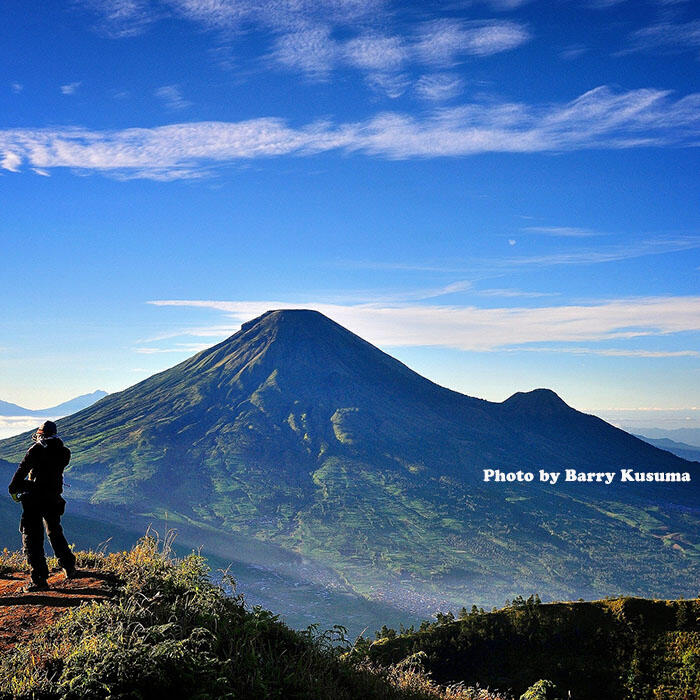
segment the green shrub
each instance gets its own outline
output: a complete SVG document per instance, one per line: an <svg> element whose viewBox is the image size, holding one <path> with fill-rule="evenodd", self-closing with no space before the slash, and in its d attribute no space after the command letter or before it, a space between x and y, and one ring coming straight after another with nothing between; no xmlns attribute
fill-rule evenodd
<svg viewBox="0 0 700 700"><path fill-rule="evenodd" d="M520 700L560 700L556 685L551 681L543 679L538 681L527 689L520 697Z"/></svg>

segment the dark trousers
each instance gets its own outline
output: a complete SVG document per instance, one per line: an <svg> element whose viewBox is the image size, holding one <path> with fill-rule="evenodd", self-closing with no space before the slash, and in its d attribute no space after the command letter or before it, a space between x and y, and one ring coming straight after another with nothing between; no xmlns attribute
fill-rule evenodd
<svg viewBox="0 0 700 700"><path fill-rule="evenodd" d="M30 568L31 578L34 583L45 583L49 574L44 549L44 527L54 552L62 569L72 569L75 565L75 558L64 535L60 520L65 508L65 501L61 498L39 499L34 496L26 495L23 499L23 512L20 524L20 531L22 535L23 550Z"/></svg>

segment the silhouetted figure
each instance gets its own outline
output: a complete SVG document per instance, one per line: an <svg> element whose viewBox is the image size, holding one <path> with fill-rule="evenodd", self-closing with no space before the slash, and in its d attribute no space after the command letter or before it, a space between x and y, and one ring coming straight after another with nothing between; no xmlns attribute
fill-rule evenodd
<svg viewBox="0 0 700 700"><path fill-rule="evenodd" d="M63 488L63 471L69 462L71 453L58 436L55 423L47 420L36 432L33 437L35 444L30 447L15 473L9 487L9 492L15 500L21 501L23 509L20 525L23 547L30 569L32 583L25 587L25 591L48 590L48 570L44 549L43 530L45 526L49 540L60 565L69 579L76 577L75 558L64 535L60 520L65 510L65 501L61 495Z"/></svg>

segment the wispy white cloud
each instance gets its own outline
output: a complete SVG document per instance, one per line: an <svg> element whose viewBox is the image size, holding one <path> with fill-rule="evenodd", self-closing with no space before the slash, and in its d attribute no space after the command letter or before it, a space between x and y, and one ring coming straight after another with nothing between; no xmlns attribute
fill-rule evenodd
<svg viewBox="0 0 700 700"><path fill-rule="evenodd" d="M530 40L531 36L529 31L525 26L518 23L507 21L466 22L455 19L441 18L424 23L418 31L414 48L423 62L444 65L453 65L463 55L486 56L514 49Z"/></svg>
<svg viewBox="0 0 700 700"><path fill-rule="evenodd" d="M170 8L179 15L213 29L237 29L248 26L260 26L277 31L289 31L314 24L355 25L370 17L375 17L382 12L387 4L386 0L269 0L262 2L251 0L164 0L162 4Z"/></svg>
<svg viewBox="0 0 700 700"><path fill-rule="evenodd" d="M99 19L97 27L100 31L114 38L121 38L135 36L142 33L160 15L150 0L84 0L84 5L95 12Z"/></svg>
<svg viewBox="0 0 700 700"><path fill-rule="evenodd" d="M403 95L409 86L410 81L407 75L402 73L381 72L370 73L367 77L367 83L373 90L379 93L384 94L390 98L394 99Z"/></svg>
<svg viewBox="0 0 700 700"><path fill-rule="evenodd" d="M468 38L464 49L465 53L480 56L486 56L514 49L530 40L531 34L524 26L513 22L502 22L500 23L486 23L479 27L470 27L465 31Z"/></svg>
<svg viewBox="0 0 700 700"><path fill-rule="evenodd" d="M513 10L523 5L528 4L532 0L482 0L494 10L504 11Z"/></svg>
<svg viewBox="0 0 700 700"><path fill-rule="evenodd" d="M588 52L588 48L581 44L574 44L566 47L562 49L559 55L565 60L571 61Z"/></svg>
<svg viewBox="0 0 700 700"><path fill-rule="evenodd" d="M16 82L12 82L10 87L15 94L19 94L23 91L24 87L21 83Z"/></svg>
<svg viewBox="0 0 700 700"><path fill-rule="evenodd" d="M504 266L542 266L594 264L612 262L654 255L700 249L700 236L683 236L672 238L659 238L635 241L627 244L549 254L508 258L500 263Z"/></svg>
<svg viewBox="0 0 700 700"><path fill-rule="evenodd" d="M373 34L366 34L346 41L342 48L342 58L347 65L365 72L369 86L375 90L392 98L396 98L403 94L408 86L409 82L407 75L401 72L409 57L409 50L401 38L394 36L384 36Z"/></svg>
<svg viewBox="0 0 700 700"><path fill-rule="evenodd" d="M135 352L141 354L186 353L195 353L207 348L210 345L206 343L178 343L171 347L164 348L160 347L150 347L144 346L135 348Z"/></svg>
<svg viewBox="0 0 700 700"><path fill-rule="evenodd" d="M652 359L682 357L700 357L700 352L693 350L665 351L613 348L606 349L600 348L576 347L571 347L563 346L559 347L537 346L537 347L515 348L514 352L524 351L542 353L542 352L581 355L589 355L609 357L622 357L629 358Z"/></svg>
<svg viewBox="0 0 700 700"><path fill-rule="evenodd" d="M610 349L606 350L588 351L598 355L607 356L627 357L650 358L688 357L700 357L700 352L692 350L668 351L627 350L621 349Z"/></svg>
<svg viewBox="0 0 700 700"><path fill-rule="evenodd" d="M288 33L278 38L272 56L278 63L288 67L303 71L306 75L316 79L324 79L333 68L338 59L339 49L335 42L330 36L330 30L326 27L313 27L292 33Z"/></svg>
<svg viewBox="0 0 700 700"><path fill-rule="evenodd" d="M347 60L351 65L371 71L388 71L400 69L408 57L408 52L402 40L398 37L371 35L365 35L347 41L344 46L344 52Z"/></svg>
<svg viewBox="0 0 700 700"><path fill-rule="evenodd" d="M438 261L434 262L419 262L366 260L350 259L345 259L335 262L338 267L355 269L359 268L363 269L416 272L434 272L454 274L464 274L464 266L457 263L447 264L443 264Z"/></svg>
<svg viewBox="0 0 700 700"><path fill-rule="evenodd" d="M242 31L253 28L283 32L288 32L318 24L354 25L370 17L375 17L382 12L387 3L386 0L269 0L261 2L254 0L77 0L98 16L98 28L114 38L130 37L142 33L154 22L162 18L173 17L184 19L195 23L206 29L223 32Z"/></svg>
<svg viewBox="0 0 700 700"><path fill-rule="evenodd" d="M421 76L417 81L415 85L415 91L420 98L432 102L438 102L452 99L462 93L464 86L464 82L458 75L449 73L438 73Z"/></svg>
<svg viewBox="0 0 700 700"><path fill-rule="evenodd" d="M375 28L394 26L395 8L386 0L270 0L259 2L248 0L95 0L81 0L100 16L100 26L113 36L130 36L144 31L151 22L168 16L181 18L226 35L250 31L259 32L262 46L272 40L272 49L262 50L279 65L302 72L313 79L324 79L333 68L344 66L366 71L370 84L397 83L395 74L407 63L451 64L463 56L486 56L513 49L529 40L530 34L525 26L514 21L496 20L465 22L455 19L445 19L419 24L414 33L410 28L401 35L381 34ZM489 0L487 4L498 10L514 9L525 0ZM345 36L342 40L332 37L337 34Z"/></svg>
<svg viewBox="0 0 700 700"><path fill-rule="evenodd" d="M662 335L681 332L700 331L700 296L656 297L614 300L590 305L568 305L531 308L481 308L473 306L462 306L401 304L391 305L365 304L351 306L305 302L297 304L275 301L160 300L148 302L158 306L194 307L220 310L240 322L247 321L270 309L291 308L308 308L320 311L371 342L383 346L441 346L474 351L487 351L544 342L588 342Z"/></svg>
<svg viewBox="0 0 700 700"><path fill-rule="evenodd" d="M504 288L494 288L492 289L482 289L476 292L479 296L490 297L517 298L536 298L558 296L558 293L538 292Z"/></svg>
<svg viewBox="0 0 700 700"><path fill-rule="evenodd" d="M594 248L574 248L565 252L536 255L526 255L495 258L466 258L443 263L438 260L422 263L395 261L360 260L356 259L341 261L340 265L356 269L383 270L413 272L427 272L453 275L468 276L472 281L483 280L495 277L527 267L542 268L571 265L586 265L603 264L649 256L660 255L700 249L700 236L687 235L670 238L662 237L632 241L624 245L600 245ZM493 296L509 296L505 290L494 290ZM483 295L488 295L488 289L474 292Z"/></svg>
<svg viewBox="0 0 700 700"><path fill-rule="evenodd" d="M74 82L67 84L61 85L60 88L61 93L65 95L73 95L81 85L81 81L76 81L78 82Z"/></svg>
<svg viewBox="0 0 700 700"><path fill-rule="evenodd" d="M466 23L455 20L439 20L422 25L415 38L366 32L342 41L333 38L330 25L303 25L277 37L271 56L278 64L301 71L313 78L325 78L332 70L341 66L363 71L371 84L386 83L397 84L403 69L415 64L439 64L450 65L463 55L484 56L512 49L528 40L529 35L524 27L511 22L492 22ZM428 99L443 99L446 97L432 97L440 91L455 94L461 86L456 77L423 78L416 88Z"/></svg>
<svg viewBox="0 0 700 700"><path fill-rule="evenodd" d="M596 9L606 9L617 5L625 2L628 0L587 0L586 5L589 7Z"/></svg>
<svg viewBox="0 0 700 700"><path fill-rule="evenodd" d="M583 3L591 8L604 10L608 8L623 4L639 4L639 0L587 0ZM695 1L693 0L647 0L647 4L656 5L662 7L669 7L675 5L680 5Z"/></svg>
<svg viewBox="0 0 700 700"><path fill-rule="evenodd" d="M216 29L236 27L251 16L252 12L251 2L232 2L225 0L167 0L164 4L180 15L190 20L203 24L208 27ZM264 5L269 3L260 3Z"/></svg>
<svg viewBox="0 0 700 700"><path fill-rule="evenodd" d="M227 324L202 326L191 326L175 329L137 340L136 343L144 347L146 343L154 344L166 340L170 340L187 337L202 338L223 338L228 336L235 332L238 328L238 324L233 321Z"/></svg>
<svg viewBox="0 0 700 700"><path fill-rule="evenodd" d="M378 295L373 293L372 298L374 302L383 303L391 303L434 299L471 290L474 283L470 280L459 280L440 287L429 289L420 289L409 291L403 290L392 297Z"/></svg>
<svg viewBox="0 0 700 700"><path fill-rule="evenodd" d="M123 177L177 178L192 177L209 169L245 159L287 155L303 156L337 149L393 159L451 157L493 152L529 153L566 151L594 148L618 149L645 146L696 146L700 137L700 93L674 100L669 91L643 89L617 93L603 86L564 104L536 105L502 102L477 102L454 108L437 110L430 116L418 117L395 112L383 112L363 122L333 124L322 121L293 129L280 119L262 118L239 122L199 122L101 132L77 128L41 129L11 128L0 131L0 164L7 170L17 171L22 161L35 168L67 167L88 171L107 171Z"/></svg>
<svg viewBox="0 0 700 700"><path fill-rule="evenodd" d="M576 59L589 51L588 47L581 44L572 44L562 49L558 54L566 61L572 61Z"/></svg>
<svg viewBox="0 0 700 700"><path fill-rule="evenodd" d="M700 411L700 407L693 406L687 407L666 407L646 406L644 407L607 407L600 410L615 412L657 412L661 413L670 412L689 412Z"/></svg>
<svg viewBox="0 0 700 700"><path fill-rule="evenodd" d="M154 92L155 96L162 100L167 108L174 111L178 111L186 108L192 105L192 103L183 97L181 89L178 85L168 85L157 88Z"/></svg>
<svg viewBox="0 0 700 700"><path fill-rule="evenodd" d="M667 52L676 53L686 51L697 51L700 47L700 19L686 22L663 22L651 25L631 33L629 51L640 51L657 49Z"/></svg>
<svg viewBox="0 0 700 700"><path fill-rule="evenodd" d="M20 155L16 152L11 150L5 150L2 154L3 156L1 161L0 159L0 167L11 172L19 172L22 159Z"/></svg>
<svg viewBox="0 0 700 700"><path fill-rule="evenodd" d="M310 148L318 140L331 139L331 135L313 128L301 131L290 129L277 119L259 119L238 123L205 122L173 125L148 129L131 129L109 132L97 132L79 129L49 130L8 130L0 133L0 153L4 154L3 167L16 171L23 157L31 165L41 168L68 167L84 170L112 171L135 177L193 177L198 169L205 168L213 162L222 163L248 158L288 154Z"/></svg>
<svg viewBox="0 0 700 700"><path fill-rule="evenodd" d="M584 228L564 226L531 226L522 228L523 232L538 234L555 237L576 238L581 238L602 236L608 234Z"/></svg>

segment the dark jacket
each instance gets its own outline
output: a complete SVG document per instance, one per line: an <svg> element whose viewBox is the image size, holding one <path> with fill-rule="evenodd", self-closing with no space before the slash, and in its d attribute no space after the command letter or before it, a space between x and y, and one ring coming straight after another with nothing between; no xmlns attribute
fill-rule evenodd
<svg viewBox="0 0 700 700"><path fill-rule="evenodd" d="M15 473L9 486L9 493L14 494L30 493L39 497L58 497L63 491L63 472L70 460L71 452L56 435L37 443L30 447Z"/></svg>

